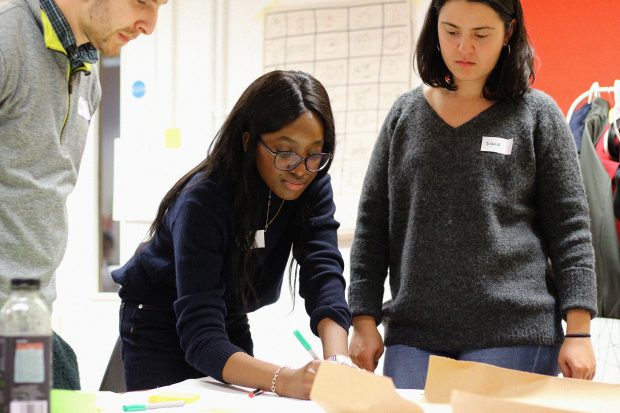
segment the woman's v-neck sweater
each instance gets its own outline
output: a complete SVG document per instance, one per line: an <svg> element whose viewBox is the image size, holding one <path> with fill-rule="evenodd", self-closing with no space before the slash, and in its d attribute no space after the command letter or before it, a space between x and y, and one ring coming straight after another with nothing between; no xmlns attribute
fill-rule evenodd
<svg viewBox="0 0 620 413"><path fill-rule="evenodd" d="M561 113L552 99L540 91L530 90L516 103L498 102L456 129L444 122L427 102L420 87L399 98L388 115L375 146L364 183L351 257L350 305L353 315L370 315L385 323L385 344L403 344L443 351L513 345L555 345L562 341L561 318L569 309L585 309L596 313L596 287L587 205L573 140ZM384 281L388 271L392 299L382 307ZM483 142L499 142L500 148L493 151L482 151ZM556 276L546 277L546 265L549 257Z"/></svg>

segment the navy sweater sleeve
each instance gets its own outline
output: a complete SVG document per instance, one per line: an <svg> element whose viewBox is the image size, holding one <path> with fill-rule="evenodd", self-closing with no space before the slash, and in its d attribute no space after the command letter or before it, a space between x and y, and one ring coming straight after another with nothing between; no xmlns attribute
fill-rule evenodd
<svg viewBox="0 0 620 413"><path fill-rule="evenodd" d="M344 265L337 243L337 230L340 224L334 219L335 207L329 174L315 181L304 198L306 203L306 215L293 249L294 257L300 265L300 294L305 301L306 310L310 317L310 327L314 334L318 336L317 325L322 319L328 317L336 322L347 331L351 324L351 316L345 298L345 281L342 274Z"/></svg>
<svg viewBox="0 0 620 413"><path fill-rule="evenodd" d="M177 317L177 326L181 347L185 352L186 361L197 369L223 382L222 373L225 363L232 354L243 350L231 343L225 328L225 319L227 312L225 300L225 285L222 276L226 246L229 242L227 219L230 219L230 212L225 203L215 191L198 191L189 195L174 209L175 214L168 223L173 240L175 260L176 284L178 299L173 303ZM209 206L204 205L208 199Z"/></svg>

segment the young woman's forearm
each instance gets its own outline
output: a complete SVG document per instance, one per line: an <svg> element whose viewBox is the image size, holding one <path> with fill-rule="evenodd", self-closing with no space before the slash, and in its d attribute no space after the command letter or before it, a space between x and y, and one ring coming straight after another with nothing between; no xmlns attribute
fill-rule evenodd
<svg viewBox="0 0 620 413"><path fill-rule="evenodd" d="M283 396L301 399L309 399L311 388L319 366L320 361L313 360L301 368L284 367L262 361L242 352L237 352L230 357L225 365L222 377L228 383L242 386L250 388L256 388L268 391L274 390L278 395Z"/></svg>
<svg viewBox="0 0 620 413"><path fill-rule="evenodd" d="M324 318L319 323L317 327L318 332L321 339L323 350L323 357L328 358L333 355L348 355L348 332L341 327L338 323L329 318Z"/></svg>
<svg viewBox="0 0 620 413"><path fill-rule="evenodd" d="M265 390L270 390L273 378L275 373L280 366L270 363L262 361L242 352L237 352L230 357L226 363L222 375L223 379L228 383L251 388L257 388Z"/></svg>

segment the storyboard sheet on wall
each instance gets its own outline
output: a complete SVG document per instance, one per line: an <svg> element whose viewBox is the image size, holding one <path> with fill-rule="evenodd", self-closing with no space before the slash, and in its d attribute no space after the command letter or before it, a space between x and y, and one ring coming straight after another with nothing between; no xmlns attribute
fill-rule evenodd
<svg viewBox="0 0 620 413"><path fill-rule="evenodd" d="M307 7L292 9L272 10L265 14L264 29L264 72L277 69L290 70L300 70L310 73L324 85L329 93L336 126L336 154L330 170L337 209L336 218L341 222L341 232L352 233L354 228L358 202L368 162L379 131L390 108L398 96L410 89L412 85L413 15L415 7L411 1L387 1L380 2L340 5L336 3L323 7Z"/></svg>

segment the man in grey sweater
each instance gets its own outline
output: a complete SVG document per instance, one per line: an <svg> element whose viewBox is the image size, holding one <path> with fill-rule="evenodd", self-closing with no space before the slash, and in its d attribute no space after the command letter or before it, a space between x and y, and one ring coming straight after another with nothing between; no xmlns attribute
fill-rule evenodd
<svg viewBox="0 0 620 413"><path fill-rule="evenodd" d="M97 69L98 49L105 55L117 55L124 44L142 34L151 34L155 25L159 6L168 0L2 0L0 4L0 284L0 306L6 301L11 278L31 277L40 279L44 297L50 308L55 298L55 272L65 252L67 239L66 199L75 185L91 119L98 106L101 94ZM69 346L54 335L54 387L79 388L75 355ZM56 358L62 353L68 365Z"/></svg>

